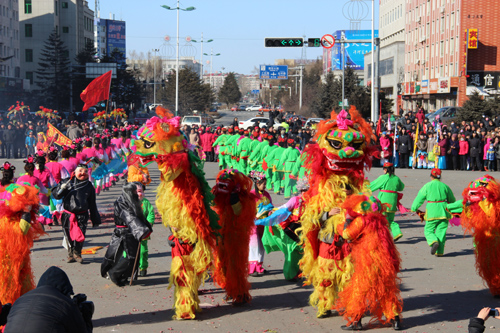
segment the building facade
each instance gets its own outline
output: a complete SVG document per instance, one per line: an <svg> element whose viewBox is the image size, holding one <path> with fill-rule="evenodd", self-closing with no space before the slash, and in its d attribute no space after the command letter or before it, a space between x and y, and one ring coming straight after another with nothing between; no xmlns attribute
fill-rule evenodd
<svg viewBox="0 0 500 333"><path fill-rule="evenodd" d="M68 50L69 59L74 66L76 54L82 50L87 42L93 43L94 36L93 11L89 9L87 1L81 0L53 1L55 0L39 0L35 1L27 0L22 0L19 4L20 44L20 55L21 77L30 80L31 84L37 80L35 72L37 71L38 65L44 45L50 34L55 30L60 36Z"/></svg>
<svg viewBox="0 0 500 333"><path fill-rule="evenodd" d="M404 103L406 108L415 110L418 104L422 104L425 110L433 111L445 106L461 106L467 99L469 95L476 91L485 96L497 95L500 70L500 55L497 49L500 42L500 31L495 27L499 25L497 14L500 10L500 1L490 0L410 0L406 4L405 85Z"/></svg>
<svg viewBox="0 0 500 333"><path fill-rule="evenodd" d="M0 0L0 77L20 78L20 47L19 14L19 4L18 0Z"/></svg>
<svg viewBox="0 0 500 333"><path fill-rule="evenodd" d="M99 32L98 36L99 40L98 46L100 51L98 53L101 57L105 55L110 55L115 49L119 50L126 58L126 22L124 21L108 19L104 19L100 18L98 24L96 28Z"/></svg>

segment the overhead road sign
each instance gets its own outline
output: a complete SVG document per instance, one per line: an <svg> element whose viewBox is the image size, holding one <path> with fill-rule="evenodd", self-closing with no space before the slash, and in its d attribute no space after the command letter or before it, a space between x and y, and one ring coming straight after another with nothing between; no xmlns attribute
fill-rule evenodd
<svg viewBox="0 0 500 333"><path fill-rule="evenodd" d="M288 79L288 66L284 65L275 66L269 65L261 65L260 67L259 78L262 79L281 79L285 80Z"/></svg>
<svg viewBox="0 0 500 333"><path fill-rule="evenodd" d="M286 38L265 38L265 47L303 47L303 38L288 37Z"/></svg>

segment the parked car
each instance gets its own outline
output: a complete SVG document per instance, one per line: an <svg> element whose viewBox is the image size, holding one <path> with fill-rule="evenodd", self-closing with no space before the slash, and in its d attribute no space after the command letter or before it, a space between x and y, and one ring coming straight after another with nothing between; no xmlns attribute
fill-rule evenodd
<svg viewBox="0 0 500 333"><path fill-rule="evenodd" d="M205 126L209 126L213 123L216 122L210 116L202 114L203 115L190 115L182 117L181 126L187 125L190 126L196 125L200 126L204 125Z"/></svg>
<svg viewBox="0 0 500 333"><path fill-rule="evenodd" d="M437 116L439 116L439 118L443 123L455 117L457 113L460 109L460 107L450 106L446 107L444 107L437 110L436 112L426 115L427 119L431 122L435 121Z"/></svg>
<svg viewBox="0 0 500 333"><path fill-rule="evenodd" d="M325 119L321 118L310 118L305 122L305 126L303 127L312 127L312 126L317 124L321 121Z"/></svg>
<svg viewBox="0 0 500 333"><path fill-rule="evenodd" d="M269 120L269 118L263 117L254 117L244 121L239 121L239 125L237 126L240 128L247 129L256 127L254 126L259 126L260 128L268 126ZM275 122L275 124L273 124L273 128L277 129L280 125L279 124Z"/></svg>
<svg viewBox="0 0 500 333"><path fill-rule="evenodd" d="M247 106L246 111L260 111L262 107L261 105L253 105L248 107Z"/></svg>

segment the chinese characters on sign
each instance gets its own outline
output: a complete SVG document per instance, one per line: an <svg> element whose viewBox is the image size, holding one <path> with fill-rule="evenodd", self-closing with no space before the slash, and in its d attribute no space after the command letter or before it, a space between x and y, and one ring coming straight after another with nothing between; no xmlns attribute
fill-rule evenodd
<svg viewBox="0 0 500 333"><path fill-rule="evenodd" d="M478 30L476 29L469 29L468 32L468 49L477 49L478 45Z"/></svg>
<svg viewBox="0 0 500 333"><path fill-rule="evenodd" d="M462 75L465 76L467 75L467 60L468 42L468 29L465 29L464 36L463 54L462 55L463 68Z"/></svg>

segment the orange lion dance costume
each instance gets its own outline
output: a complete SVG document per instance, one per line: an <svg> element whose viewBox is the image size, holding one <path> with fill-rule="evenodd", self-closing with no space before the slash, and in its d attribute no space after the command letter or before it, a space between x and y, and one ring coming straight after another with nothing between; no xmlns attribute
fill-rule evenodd
<svg viewBox="0 0 500 333"><path fill-rule="evenodd" d="M200 311L198 293L198 286L208 278L208 271L212 264L213 258L212 254L216 248L216 235L220 228L217 215L210 207L213 197L205 177L200 159L194 154L185 137L180 130L180 117L174 117L166 110L161 107L157 107L157 116L150 118L138 132L139 140L134 141L137 148L134 159L137 159L139 167L146 167L151 161L156 161L161 172L161 182L157 190L156 206L162 216L163 224L173 232L168 241L172 246L172 261L170 275L170 286L175 285L175 298L174 302L175 314L174 319L195 319L195 312Z"/></svg>
<svg viewBox="0 0 500 333"><path fill-rule="evenodd" d="M249 292L250 286L248 279L248 266L249 244L256 212L256 202L254 195L250 193L253 183L251 179L235 169L226 169L219 172L216 178L216 184L212 190L215 197L215 210L220 217L222 239L217 243L217 254L215 262L214 280L225 290L229 298L233 300L233 305L239 305L250 301L251 297Z"/></svg>
<svg viewBox="0 0 500 333"><path fill-rule="evenodd" d="M350 120L346 111L342 110L338 115L334 112L331 113L331 119L320 122L315 139L316 143L308 145L303 153L306 155L305 166L309 171L310 188L304 195L305 209L301 218L302 232L301 238L304 248L304 254L300 264L306 285L311 284L315 288L309 299L311 305L318 308L317 317L327 316L335 306L339 291L343 289L353 273L353 266L350 259L348 246L339 239L338 227L343 225L345 221L345 214L328 215L333 208L339 208L346 198L346 192L369 192L369 183L364 178L364 168L370 168L372 159L376 152L375 148L370 146L371 128L353 106L350 111Z"/></svg>
<svg viewBox="0 0 500 333"><path fill-rule="evenodd" d="M398 276L401 265L400 255L395 246L391 232L386 218L383 214L386 208L373 196L360 194L352 195L341 205L346 212L346 221L344 226L339 226L339 232L345 240L349 241L349 246L351 250L351 259L354 266L354 271L349 282L339 294L339 298L336 305L338 311L348 322L347 327L357 322L360 326L361 317L368 311L374 317L384 324L397 321L399 326L399 315L402 310L402 301L399 286L402 282ZM385 320L381 317L385 316Z"/></svg>
<svg viewBox="0 0 500 333"><path fill-rule="evenodd" d="M0 289L0 300L3 304L8 303L13 303L22 295L31 290L36 286L34 280L31 264L30 253L34 240L38 238L45 233L37 220L36 215L39 205L38 190L34 187L12 184L0 190L0 258L1 266Z"/></svg>
<svg viewBox="0 0 500 333"><path fill-rule="evenodd" d="M498 236L500 229L500 183L490 175L486 175L468 184L470 185L463 192L463 210L461 216L461 224L465 232L470 234L474 237L476 261L475 265L479 275L486 283L492 294L496 296L500 296L500 236Z"/></svg>

